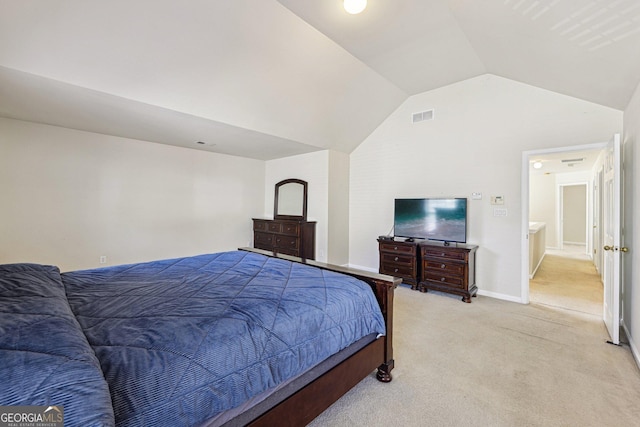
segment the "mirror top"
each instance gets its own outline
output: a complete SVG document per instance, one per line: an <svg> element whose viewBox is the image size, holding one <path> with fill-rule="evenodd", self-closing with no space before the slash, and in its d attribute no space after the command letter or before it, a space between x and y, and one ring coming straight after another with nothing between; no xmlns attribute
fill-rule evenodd
<svg viewBox="0 0 640 427"><path fill-rule="evenodd" d="M306 220L307 214L307 182L299 179L286 179L275 184L274 205L274 219L297 219Z"/></svg>

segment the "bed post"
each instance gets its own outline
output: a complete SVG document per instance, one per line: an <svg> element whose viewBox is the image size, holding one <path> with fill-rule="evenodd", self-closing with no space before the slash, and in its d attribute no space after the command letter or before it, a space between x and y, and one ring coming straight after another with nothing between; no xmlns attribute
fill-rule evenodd
<svg viewBox="0 0 640 427"><path fill-rule="evenodd" d="M379 366L376 377L380 382L390 382L392 378L390 372L394 366L392 340L393 326L393 303L394 289L397 285L393 282L385 281L378 279L373 279L370 283L374 289L375 294L385 320L386 331L384 353L384 358L385 362Z"/></svg>

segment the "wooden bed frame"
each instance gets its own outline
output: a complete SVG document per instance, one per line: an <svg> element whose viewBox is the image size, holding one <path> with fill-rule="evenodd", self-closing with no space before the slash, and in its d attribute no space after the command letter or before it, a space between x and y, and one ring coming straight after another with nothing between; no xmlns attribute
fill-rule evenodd
<svg viewBox="0 0 640 427"><path fill-rule="evenodd" d="M386 336L377 339L335 366L318 378L292 393L247 424L254 427L261 426L305 426L358 383L377 369L376 378L383 382L391 382L391 374L394 364L392 345L393 303L394 290L401 282L400 278L343 267L252 248L244 247L239 250L247 251L300 263L353 276L369 284L373 289L385 320L386 328Z"/></svg>

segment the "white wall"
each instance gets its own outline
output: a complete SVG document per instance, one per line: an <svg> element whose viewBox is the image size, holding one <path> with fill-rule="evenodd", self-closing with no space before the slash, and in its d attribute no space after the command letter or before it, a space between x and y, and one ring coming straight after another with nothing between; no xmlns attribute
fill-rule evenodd
<svg viewBox="0 0 640 427"><path fill-rule="evenodd" d="M0 119L0 191L2 202L0 213L0 263L31 262L57 265L63 270L99 267L99 256L106 255L108 265L184 256L234 249L251 241L251 217L261 213L264 203L264 162L236 157L7 119Z"/></svg>
<svg viewBox="0 0 640 427"><path fill-rule="evenodd" d="M557 229L558 207L558 202L556 180L556 174L530 174L530 179L529 186L530 192L529 215L529 220L533 222L542 222L546 223L545 232L546 248L558 248Z"/></svg>
<svg viewBox="0 0 640 427"><path fill-rule="evenodd" d="M622 129L622 112L612 109L491 75L485 75L411 97L371 134L351 155L350 216L350 264L376 270L378 266L376 236L389 232L393 219L393 199L400 197L453 196L470 198L472 192L482 192L483 200L469 200L468 243L480 245L477 255L477 284L482 294L522 301L521 276L522 261L521 195L522 151L605 142ZM494 217L490 196L504 196L507 217ZM411 124L411 113L435 109L435 120Z"/></svg>
<svg viewBox="0 0 640 427"><path fill-rule="evenodd" d="M348 154L335 151L329 151L329 174L328 235L328 242L327 261L333 264L346 265L349 261L349 170L350 158Z"/></svg>
<svg viewBox="0 0 640 427"><path fill-rule="evenodd" d="M637 268L640 264L640 228L636 220L640 211L640 181L637 170L640 164L640 151L637 146L640 141L640 84L624 112L623 156L624 162L624 220L623 241L630 251L622 255L623 263L623 288L622 293L623 303L622 310L623 324L626 330L636 362L640 365L640 273Z"/></svg>

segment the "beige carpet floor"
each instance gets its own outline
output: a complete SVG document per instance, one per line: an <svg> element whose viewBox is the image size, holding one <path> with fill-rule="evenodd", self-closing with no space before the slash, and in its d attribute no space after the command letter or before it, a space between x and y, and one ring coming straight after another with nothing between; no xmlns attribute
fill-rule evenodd
<svg viewBox="0 0 640 427"><path fill-rule="evenodd" d="M523 305L481 296L474 298L471 304L462 303L459 297L435 292L423 294L402 286L397 289L395 301L394 356L396 363L391 384L379 383L373 375L369 376L310 424L314 427L327 426L623 426L640 425L640 373L628 347L606 344L608 336L599 316L542 304Z"/></svg>
<svg viewBox="0 0 640 427"><path fill-rule="evenodd" d="M595 267L591 260L548 254L544 258L534 277L530 282L530 302L535 303L602 316L603 310L603 285Z"/></svg>

